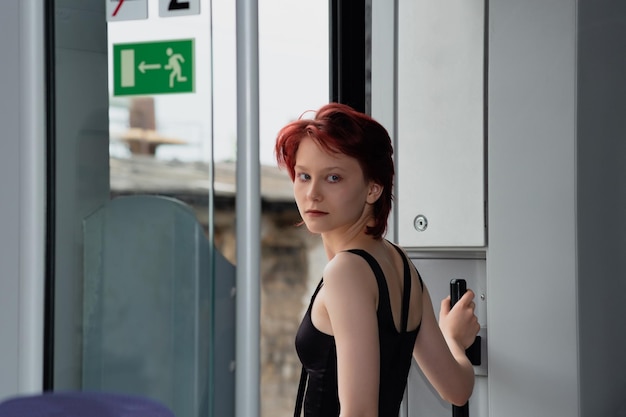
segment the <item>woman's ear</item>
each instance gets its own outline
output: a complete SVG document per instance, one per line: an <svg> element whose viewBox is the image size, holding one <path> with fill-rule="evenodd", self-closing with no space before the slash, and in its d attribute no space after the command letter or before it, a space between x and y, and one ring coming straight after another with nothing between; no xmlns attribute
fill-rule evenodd
<svg viewBox="0 0 626 417"><path fill-rule="evenodd" d="M383 187L379 184L374 182L370 182L369 187L369 189L367 199L367 203L369 204L373 204L378 200L382 193L383 189Z"/></svg>

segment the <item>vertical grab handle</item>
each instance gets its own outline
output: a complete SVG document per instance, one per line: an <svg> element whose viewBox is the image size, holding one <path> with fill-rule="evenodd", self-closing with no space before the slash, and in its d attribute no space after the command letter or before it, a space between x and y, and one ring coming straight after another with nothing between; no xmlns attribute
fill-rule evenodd
<svg viewBox="0 0 626 417"><path fill-rule="evenodd" d="M456 303L463 295L467 291L466 282L464 279L452 279L450 282L450 307L452 308ZM452 417L469 417L469 401L462 406L452 405Z"/></svg>

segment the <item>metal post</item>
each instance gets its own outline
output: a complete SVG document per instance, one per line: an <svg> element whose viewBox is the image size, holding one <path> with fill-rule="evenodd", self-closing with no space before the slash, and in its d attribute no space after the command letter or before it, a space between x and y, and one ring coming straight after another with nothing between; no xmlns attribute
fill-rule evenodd
<svg viewBox="0 0 626 417"><path fill-rule="evenodd" d="M42 388L43 358L43 328L45 241L45 156L45 131L46 119L44 78L45 65L44 58L44 8L42 2L35 0L21 0L20 5L20 55L19 66L22 73L20 85L21 90L20 117L20 179L21 183L20 202L22 214L19 220L21 237L19 241L19 263L20 267L19 282L19 339L18 343L20 351L18 388L21 393L39 392Z"/></svg>
<svg viewBox="0 0 626 417"><path fill-rule="evenodd" d="M260 177L259 144L259 96L258 41L258 0L236 0L237 92L237 135L236 254L237 263L236 278L237 291L236 310L236 338L235 411L236 417L250 417L259 416L260 396L259 360L260 330Z"/></svg>

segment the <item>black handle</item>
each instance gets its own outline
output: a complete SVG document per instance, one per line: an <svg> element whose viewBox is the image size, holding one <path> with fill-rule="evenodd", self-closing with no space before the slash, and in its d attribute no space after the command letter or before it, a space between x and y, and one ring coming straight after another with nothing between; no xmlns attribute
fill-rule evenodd
<svg viewBox="0 0 626 417"><path fill-rule="evenodd" d="M452 308L459 300L467 290L466 281L463 279L452 279L450 282L450 298L451 296L450 307ZM469 401L462 406L452 405L452 417L469 417Z"/></svg>
<svg viewBox="0 0 626 417"><path fill-rule="evenodd" d="M456 303L463 295L467 290L466 281L462 279L452 279L450 282L451 309ZM466 354L472 365L477 366L481 366L481 336L477 336L471 346L466 349Z"/></svg>
<svg viewBox="0 0 626 417"><path fill-rule="evenodd" d="M450 282L450 294L451 298L450 305L451 308L457 303L467 290L466 281L463 279L452 279Z"/></svg>

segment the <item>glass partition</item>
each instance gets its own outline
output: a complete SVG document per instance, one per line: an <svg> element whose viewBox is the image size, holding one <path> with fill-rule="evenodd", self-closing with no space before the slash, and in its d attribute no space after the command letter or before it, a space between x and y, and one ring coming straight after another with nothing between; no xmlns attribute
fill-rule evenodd
<svg viewBox="0 0 626 417"><path fill-rule="evenodd" d="M84 2L58 0L54 2L54 136L53 140L54 188L53 301L47 310L51 313L50 378L46 387L56 390L99 389L141 392L165 402L183 417L194 415L231 415L233 404L225 405L231 393L223 391L234 371L234 291L236 168L236 2L230 0L166 1L153 2L148 0ZM290 416L300 368L292 343L311 285L321 274L319 241L295 225L299 220L287 174L277 170L272 149L277 132L284 124L329 101L328 4L314 1L269 0L259 1L260 145L262 210L261 321L261 416ZM147 350L163 356L140 355ZM178 344L190 338L196 342ZM135 380L147 382L143 388Z"/></svg>

